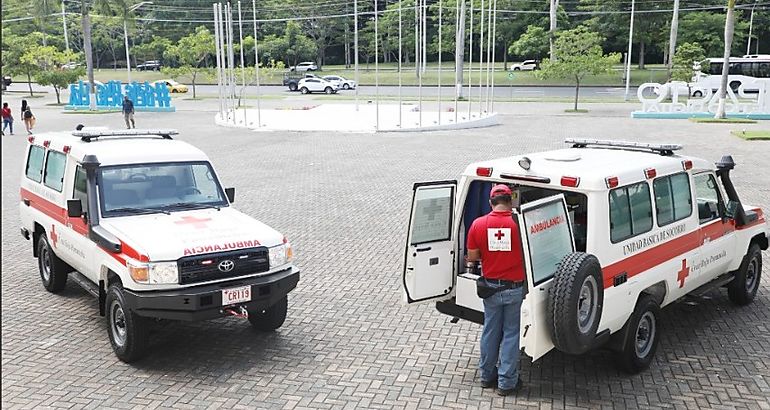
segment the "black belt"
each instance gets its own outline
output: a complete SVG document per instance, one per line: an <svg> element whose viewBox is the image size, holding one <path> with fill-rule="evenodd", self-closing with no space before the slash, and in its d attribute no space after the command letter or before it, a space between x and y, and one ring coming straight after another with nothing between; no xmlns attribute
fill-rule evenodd
<svg viewBox="0 0 770 410"><path fill-rule="evenodd" d="M493 279L485 278L486 281L490 283L501 285L511 288L517 288L522 286L524 282L522 281L518 281L518 282L503 280L497 279Z"/></svg>

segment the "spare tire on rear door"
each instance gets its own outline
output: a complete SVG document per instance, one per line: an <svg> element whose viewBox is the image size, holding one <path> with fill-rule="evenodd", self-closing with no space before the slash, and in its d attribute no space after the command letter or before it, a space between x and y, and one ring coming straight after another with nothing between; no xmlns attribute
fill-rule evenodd
<svg viewBox="0 0 770 410"><path fill-rule="evenodd" d="M565 256L560 263L557 268L550 291L548 303L548 322L554 345L560 351L571 354L582 354L589 350L593 345L601 316L603 304L603 284L601 266L598 260L595 256L581 252L574 252Z"/></svg>

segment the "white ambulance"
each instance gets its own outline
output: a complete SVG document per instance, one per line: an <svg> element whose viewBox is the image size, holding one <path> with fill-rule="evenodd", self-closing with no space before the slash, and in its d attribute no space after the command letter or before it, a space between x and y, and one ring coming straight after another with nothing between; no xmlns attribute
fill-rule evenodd
<svg viewBox="0 0 770 410"><path fill-rule="evenodd" d="M109 339L118 358L129 363L140 358L148 351L149 319L202 320L231 315L247 318L256 329L269 331L279 328L284 322L287 312L287 295L299 282L299 270L291 263L292 247L283 235L233 208L235 188L223 188L207 156L200 150L186 143L172 139L173 130L116 130L94 129L29 136L20 186L21 233L32 245L44 287L53 294L62 291L70 278L98 299L100 313L107 316Z"/></svg>
<svg viewBox="0 0 770 410"><path fill-rule="evenodd" d="M407 304L434 302L440 313L483 324L483 303L476 293L476 274L465 271L466 236L473 220L489 212L489 192L494 184L507 183L514 191L514 218L519 225L526 276L526 289L521 312L520 346L535 361L554 348L574 355L603 345L616 350L619 367L634 374L650 365L659 339L659 309L689 294L700 294L719 286L726 287L730 300L742 306L752 302L760 285L763 250L767 250L770 228L761 209L742 204L728 175L735 164L730 156L723 157L715 166L701 159L676 154L679 145L570 139L571 148L486 161L469 165L459 181L415 183L402 284Z"/></svg>

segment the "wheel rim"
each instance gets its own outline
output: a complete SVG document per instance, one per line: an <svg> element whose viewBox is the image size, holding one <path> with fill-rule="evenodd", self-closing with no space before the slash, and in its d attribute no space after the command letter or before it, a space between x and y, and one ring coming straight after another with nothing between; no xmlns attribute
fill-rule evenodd
<svg viewBox="0 0 770 410"><path fill-rule="evenodd" d="M581 333L585 333L589 331L593 323L594 323L597 310L597 301L598 287L595 278L592 276L587 276L580 289L577 312L578 328Z"/></svg>
<svg viewBox="0 0 770 410"><path fill-rule="evenodd" d="M125 314L123 309L118 301L113 301L110 308L110 325L112 329L113 337L116 344L121 347L125 344L127 331L126 326Z"/></svg>
<svg viewBox="0 0 770 410"><path fill-rule="evenodd" d="M756 258L752 258L747 267L746 274L745 286L747 291L752 292L758 283L757 278L758 267L758 263Z"/></svg>
<svg viewBox="0 0 770 410"><path fill-rule="evenodd" d="M50 280L51 274L51 259L50 254L47 247L43 247L40 257L41 271L43 281L47 284Z"/></svg>
<svg viewBox="0 0 770 410"><path fill-rule="evenodd" d="M642 358L647 356L651 351L656 335L656 323L654 315L648 311L644 313L639 321L636 333L636 338L635 349L637 357Z"/></svg>

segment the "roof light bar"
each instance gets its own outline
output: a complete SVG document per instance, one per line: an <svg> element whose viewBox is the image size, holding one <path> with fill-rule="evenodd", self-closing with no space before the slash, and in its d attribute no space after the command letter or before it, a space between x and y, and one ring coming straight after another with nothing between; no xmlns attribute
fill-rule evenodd
<svg viewBox="0 0 770 410"><path fill-rule="evenodd" d="M86 130L74 131L71 135L81 138L82 141L88 142L92 139L107 137L121 137L144 136L159 136L165 139L171 139L170 135L177 135L178 131L174 129L147 129L115 130L90 130Z"/></svg>
<svg viewBox="0 0 770 410"><path fill-rule="evenodd" d="M681 150L682 146L678 144L657 144L623 141L590 139L570 138L565 139L565 143L572 144L573 148L584 148L589 146L613 148L622 148L636 150L649 150L660 153L662 155L673 155L673 151Z"/></svg>

